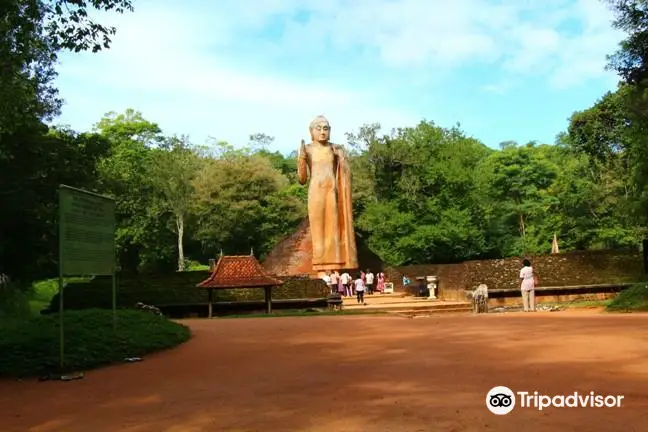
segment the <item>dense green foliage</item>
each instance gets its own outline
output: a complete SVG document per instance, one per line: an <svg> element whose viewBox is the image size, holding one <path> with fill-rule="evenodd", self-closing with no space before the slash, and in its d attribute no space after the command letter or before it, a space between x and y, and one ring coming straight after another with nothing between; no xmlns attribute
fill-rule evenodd
<svg viewBox="0 0 648 432"><path fill-rule="evenodd" d="M0 134L19 132L23 128L31 129L41 120L51 119L59 113L62 102L52 82L56 76L55 66L59 51L63 49L72 50L76 52L88 50L96 52L109 47L111 42L110 38L117 30L112 27L107 27L90 19L89 12L93 9L100 11L113 11L119 13L133 10L131 0L3 0L0 6Z"/></svg>
<svg viewBox="0 0 648 432"><path fill-rule="evenodd" d="M77 51L88 50L97 51L110 46L110 38L116 31L90 19L90 11L109 11L120 13L132 10L131 0L6 0L0 4L0 204L0 271L10 275L16 283L49 274L55 270L56 190L58 183L87 187L97 181L97 161L110 150L110 143L101 135L63 130L48 129L43 122L54 118L59 112L62 101L52 83L56 76L55 66L58 54L63 49Z"/></svg>
<svg viewBox="0 0 648 432"><path fill-rule="evenodd" d="M118 223L116 241L122 273L183 271L220 254L254 253L262 258L281 238L291 233L306 215L306 188L297 184L295 156L270 151L272 137L255 133L246 148L234 148L225 142L192 143L185 137L167 136L155 122L132 110L106 114L92 131L81 132L48 128L41 122L56 115L59 104L52 82L56 53L62 49L84 50L107 47L112 30L86 20L89 6L104 10L130 11L129 0L10 2L0 10L7 17L0 31L4 59L12 64L0 74L0 100L18 101L10 107L0 106L0 198L4 207L0 215L0 271L19 283L56 275L57 189L60 182L115 197ZM357 229L374 253L391 265L442 262L549 252L554 234L559 238L561 250L639 247L646 230L648 203L648 160L644 80L645 1L612 1L619 18L617 24L630 35L610 61L624 80L616 92L604 95L595 105L573 115L565 132L553 143L504 143L496 150L454 128L442 128L430 120L385 134L378 125L364 125L347 138L354 172L354 214ZM11 95L17 81L23 84L21 95Z"/></svg>
<svg viewBox="0 0 648 432"><path fill-rule="evenodd" d="M628 195L634 199L633 209L645 221L648 216L648 36L648 2L644 0L604 0L612 6L616 16L614 24L628 35L615 53L609 57L609 68L616 71L622 80L617 91L606 95L589 111L607 113L609 121L590 121L592 129L600 131L597 137L591 137L590 143L606 150L608 155L612 155L611 159L625 163L623 174L628 176Z"/></svg>
<svg viewBox="0 0 648 432"><path fill-rule="evenodd" d="M458 261L475 258L506 257L550 252L553 235L559 236L561 250L616 248L638 248L646 228L639 214L630 212L635 197L628 192L632 182L627 171L620 171L616 161L601 163L583 145L578 139L577 120L583 113L576 113L568 134L563 134L556 145L503 143L499 150L490 149L456 129L443 129L429 122L381 136L377 126L363 128L358 135L348 137L355 150L355 195L359 229L368 233L369 246L391 265Z"/></svg>
<svg viewBox="0 0 648 432"><path fill-rule="evenodd" d="M625 289L610 302L605 308L609 311L648 311L648 282L642 282Z"/></svg>
<svg viewBox="0 0 648 432"><path fill-rule="evenodd" d="M141 356L154 351L173 347L188 340L192 334L187 327L150 312L133 310L119 310L117 317L117 333L113 329L112 312L108 310L96 310L90 309L82 311L66 311L64 317L64 322L66 338L65 369L69 371L81 370L122 361L127 357ZM59 368L59 314L52 314L19 321L5 320L0 321L0 332L3 336L0 340L0 376L27 377L51 372Z"/></svg>

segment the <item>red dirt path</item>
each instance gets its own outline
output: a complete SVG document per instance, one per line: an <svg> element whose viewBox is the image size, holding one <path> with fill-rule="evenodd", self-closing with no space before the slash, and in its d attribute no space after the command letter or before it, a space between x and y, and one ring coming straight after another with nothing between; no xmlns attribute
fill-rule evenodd
<svg viewBox="0 0 648 432"><path fill-rule="evenodd" d="M648 431L648 315L604 315L594 312L540 312L533 314L446 315L433 318L415 318L360 316L193 320L186 321L196 334L192 340L179 348L145 358L143 362L115 366L89 372L84 380L68 382L0 381L0 429L4 431L264 431L314 431L331 432L354 431L568 431ZM623 408L551 408L541 411L516 407L508 416L494 416L485 407L486 392L496 385L552 395L594 391L600 394L624 395Z"/></svg>

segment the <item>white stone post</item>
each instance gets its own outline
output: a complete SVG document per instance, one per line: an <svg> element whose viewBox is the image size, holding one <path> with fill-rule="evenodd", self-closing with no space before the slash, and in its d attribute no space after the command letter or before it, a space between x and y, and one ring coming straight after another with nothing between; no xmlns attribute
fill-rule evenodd
<svg viewBox="0 0 648 432"><path fill-rule="evenodd" d="M427 276L427 278L428 285L427 285L429 292L428 300L433 300L437 299L436 294L438 278L437 276Z"/></svg>

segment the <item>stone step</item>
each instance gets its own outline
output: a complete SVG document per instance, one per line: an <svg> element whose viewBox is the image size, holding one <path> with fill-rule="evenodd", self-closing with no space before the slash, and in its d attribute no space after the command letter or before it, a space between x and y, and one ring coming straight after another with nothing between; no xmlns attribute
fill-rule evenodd
<svg viewBox="0 0 648 432"><path fill-rule="evenodd" d="M426 298L415 299L405 298L374 298L370 296L365 298L365 302L369 305L399 305L406 304L421 305L425 305L438 304L433 300L429 300ZM357 301L355 297L353 298L344 298L343 301L344 305L347 306L356 305Z"/></svg>
<svg viewBox="0 0 648 432"><path fill-rule="evenodd" d="M356 304L352 305L345 305L344 310L364 310L375 311L379 310L387 312L398 311L438 311L448 309L453 309L462 308L467 310L471 310L471 304L462 302L429 302L418 304L414 302L398 303L390 304L390 303L359 305Z"/></svg>
<svg viewBox="0 0 648 432"><path fill-rule="evenodd" d="M461 313L471 313L472 309L469 307L454 307L450 308L434 309L420 310L422 309L414 310L406 310L390 311L386 311L387 313L399 316L412 317L417 317L430 316L438 314Z"/></svg>

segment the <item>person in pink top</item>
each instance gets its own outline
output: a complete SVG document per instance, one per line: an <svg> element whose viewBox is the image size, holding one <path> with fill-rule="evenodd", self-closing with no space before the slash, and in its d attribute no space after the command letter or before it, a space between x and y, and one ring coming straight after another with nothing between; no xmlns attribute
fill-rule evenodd
<svg viewBox="0 0 648 432"><path fill-rule="evenodd" d="M380 292L381 294L384 290L385 284L385 276L383 272L379 272L377 276L377 280L376 291Z"/></svg>
<svg viewBox="0 0 648 432"><path fill-rule="evenodd" d="M338 278L338 293L339 293L343 296L345 296L346 287L344 283L342 281L342 277Z"/></svg>

